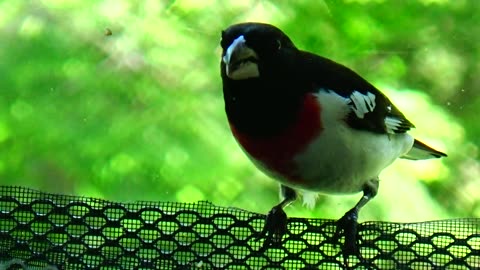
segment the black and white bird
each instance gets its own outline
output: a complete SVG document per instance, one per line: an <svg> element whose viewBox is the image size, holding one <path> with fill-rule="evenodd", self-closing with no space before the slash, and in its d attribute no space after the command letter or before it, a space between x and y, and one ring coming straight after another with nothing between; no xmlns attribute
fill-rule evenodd
<svg viewBox="0 0 480 270"><path fill-rule="evenodd" d="M415 139L407 133L414 126L384 94L352 70L338 63L315 54L297 49L288 36L275 26L261 23L241 23L229 27L222 32L221 45L222 49L221 72L226 113L233 135L250 160L263 172L280 182L283 200L269 212L263 233L278 240L286 230L286 215L283 208L297 198L297 191L306 191L330 194L347 194L363 192L363 196L355 206L337 221L337 235L343 232L345 239L343 250L345 256L357 253L356 225L359 210L377 194L380 172L399 158L415 160L445 157L446 155Z"/></svg>

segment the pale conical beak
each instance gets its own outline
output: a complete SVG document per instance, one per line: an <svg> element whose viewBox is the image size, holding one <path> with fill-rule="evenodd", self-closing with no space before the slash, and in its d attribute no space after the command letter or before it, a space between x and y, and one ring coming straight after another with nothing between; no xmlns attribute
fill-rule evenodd
<svg viewBox="0 0 480 270"><path fill-rule="evenodd" d="M230 78L234 80L241 80L251 78L259 77L258 62L258 57L254 50L253 50L246 45L245 37L241 35L233 41L231 45L227 49L222 59L226 67L226 75Z"/></svg>

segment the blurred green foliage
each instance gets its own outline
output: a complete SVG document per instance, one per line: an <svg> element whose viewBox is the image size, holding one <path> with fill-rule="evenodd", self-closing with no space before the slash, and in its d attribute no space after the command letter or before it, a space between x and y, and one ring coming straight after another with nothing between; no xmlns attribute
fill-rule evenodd
<svg viewBox="0 0 480 270"><path fill-rule="evenodd" d="M221 30L234 22L261 21L275 24L286 32L300 48L318 53L347 65L385 91L416 125L415 136L449 154L448 159L416 162L399 161L383 174L379 196L363 211L361 219L413 221L462 216L480 216L480 166L478 152L480 125L478 119L480 76L480 7L476 1L421 0L415 1L252 1L183 1L149 0L143 1L38 0L34 1L0 1L0 184L25 186L58 193L83 195L125 201L142 200L187 201L208 200L217 204L265 212L278 201L276 183L262 174L248 161L231 136L224 112L219 69L220 49L218 44ZM357 196L321 196L315 210L304 209L299 202L289 209L290 215L338 218L358 200Z"/></svg>

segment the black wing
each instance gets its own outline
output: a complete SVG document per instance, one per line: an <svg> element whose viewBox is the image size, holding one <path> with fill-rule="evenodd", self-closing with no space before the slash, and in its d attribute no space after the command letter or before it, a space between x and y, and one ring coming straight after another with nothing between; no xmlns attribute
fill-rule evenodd
<svg viewBox="0 0 480 270"><path fill-rule="evenodd" d="M299 59L302 59L301 67L302 76L307 76L307 80L313 82L314 90L321 88L333 91L341 96L350 99L351 112L347 117L346 121L352 128L384 134L404 133L414 127L414 126L391 102L386 96L359 75L350 69L344 66L326 58L307 52L301 51Z"/></svg>

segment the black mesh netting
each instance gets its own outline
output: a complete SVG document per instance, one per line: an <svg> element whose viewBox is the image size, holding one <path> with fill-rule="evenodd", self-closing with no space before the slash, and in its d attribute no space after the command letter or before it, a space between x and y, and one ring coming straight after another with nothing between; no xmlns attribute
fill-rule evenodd
<svg viewBox="0 0 480 270"><path fill-rule="evenodd" d="M235 208L218 207L206 202L192 203L152 202L118 203L90 198L47 194L23 188L0 186L0 269L17 269L26 267L33 269L254 269L342 269L344 264L339 248L331 240L336 225L331 220L290 218L287 232L282 243L261 251L263 240L255 241L257 234L263 227L265 216ZM360 224L359 233L361 240L359 244L363 260L350 257L349 264L352 268L369 269L480 269L480 219L475 218L404 224L400 223L368 222Z"/></svg>

